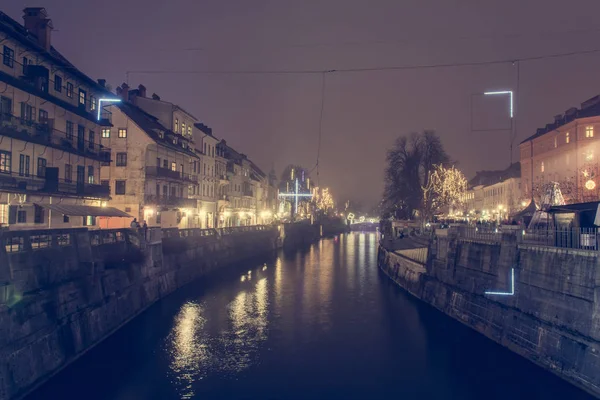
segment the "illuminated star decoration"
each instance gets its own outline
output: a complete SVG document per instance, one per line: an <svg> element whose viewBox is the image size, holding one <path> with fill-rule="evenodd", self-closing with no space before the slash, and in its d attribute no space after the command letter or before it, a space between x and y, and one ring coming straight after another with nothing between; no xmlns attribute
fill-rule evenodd
<svg viewBox="0 0 600 400"><path fill-rule="evenodd" d="M493 91L491 92L485 92L484 95L509 95L509 113L511 120L513 117L513 92L511 91Z"/></svg>
<svg viewBox="0 0 600 400"><path fill-rule="evenodd" d="M291 193L281 193L280 192L279 197L294 197L295 199L295 209L294 214L297 214L298 208L298 203L299 197L312 197L313 195L309 193L299 193L299 183L297 178L295 181L295 192Z"/></svg>
<svg viewBox="0 0 600 400"><path fill-rule="evenodd" d="M510 278L511 276L511 283L510 290L509 292L505 292L487 291L484 293L487 295L495 295L506 296L510 296L514 295L515 284L514 281L514 268L511 268L511 273Z"/></svg>
<svg viewBox="0 0 600 400"><path fill-rule="evenodd" d="M121 100L119 99L112 99L106 98L102 98L98 100L98 113L97 117L98 121L101 119L101 115L102 105L103 102L107 103L110 102L121 102Z"/></svg>

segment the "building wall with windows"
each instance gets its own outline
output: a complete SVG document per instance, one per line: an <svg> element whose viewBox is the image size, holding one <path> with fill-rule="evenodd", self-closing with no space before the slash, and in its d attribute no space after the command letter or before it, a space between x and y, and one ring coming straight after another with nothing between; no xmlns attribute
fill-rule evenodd
<svg viewBox="0 0 600 400"><path fill-rule="evenodd" d="M524 208L522 204L521 185L520 178L510 178L482 188L483 196L483 216L489 219L504 221Z"/></svg>
<svg viewBox="0 0 600 400"><path fill-rule="evenodd" d="M114 146L112 150L113 164L102 168L101 179L110 186L113 194L110 204L115 207L135 217L142 224L144 220L150 226L189 228L198 227L197 201L192 198L193 188L198 186L197 167L200 161L191 150L190 142L159 124L154 118L128 102L124 102L110 106L113 114L113 128L109 131L103 131L102 140L106 145ZM125 223L120 219L111 219L111 228Z"/></svg>
<svg viewBox="0 0 600 400"><path fill-rule="evenodd" d="M212 133L212 129L201 123L196 123L193 130L194 140L196 146L196 150L201 156L201 165L198 197L200 201L200 212L203 219L202 228L209 228L217 227L219 223L218 206L218 193L220 185L220 178L217 173L217 165L216 161L217 155L217 145L220 141Z"/></svg>
<svg viewBox="0 0 600 400"><path fill-rule="evenodd" d="M51 23L44 8L26 8L24 17L26 28L0 12L0 30L5 36L0 44L0 86L1 90L0 97L0 226L9 225L10 229L51 227L98 226L96 219L85 216L67 216L53 212L48 208L50 204L101 206L109 197L108 189L100 186L100 164L110 160L108 149L101 148L99 134L101 129L109 124L107 120L97 120L98 100L106 94L102 87L79 71L51 46Z"/></svg>
<svg viewBox="0 0 600 400"><path fill-rule="evenodd" d="M532 195L539 203L546 184L550 182L558 182L565 201L569 203L595 201L600 199L599 187L600 183L599 177L600 173L598 135L600 135L600 95L582 103L580 110L573 108L566 111L565 114L556 116L554 123L546 125L520 144L520 157L522 168L522 193L524 202L531 199Z"/></svg>

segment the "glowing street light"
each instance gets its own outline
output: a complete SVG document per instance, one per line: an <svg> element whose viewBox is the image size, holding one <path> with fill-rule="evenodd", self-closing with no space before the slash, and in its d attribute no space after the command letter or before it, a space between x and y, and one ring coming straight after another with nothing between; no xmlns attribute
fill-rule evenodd
<svg viewBox="0 0 600 400"><path fill-rule="evenodd" d="M485 92L484 95L509 95L509 113L511 120L514 116L513 111L513 91L493 91L489 92Z"/></svg>

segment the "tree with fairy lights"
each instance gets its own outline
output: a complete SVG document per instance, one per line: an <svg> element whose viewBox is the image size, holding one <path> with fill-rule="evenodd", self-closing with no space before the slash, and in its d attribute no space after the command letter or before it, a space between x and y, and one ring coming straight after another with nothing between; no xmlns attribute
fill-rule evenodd
<svg viewBox="0 0 600 400"><path fill-rule="evenodd" d="M334 202L333 198L330 193L328 188L314 188L312 201L318 218L328 215L333 212L334 208Z"/></svg>
<svg viewBox="0 0 600 400"><path fill-rule="evenodd" d="M304 195L311 194L314 185L310 178L308 169L298 165L290 164L283 170L279 185L279 193L292 195L298 193ZM296 204L296 198L293 196L280 197L280 213L289 215L291 220L295 220L307 218L312 213L310 196L297 197L298 210L295 210Z"/></svg>
<svg viewBox="0 0 600 400"><path fill-rule="evenodd" d="M429 221L433 216L437 212L444 207L453 206L460 206L467 188L467 180L462 172L453 166L449 167L445 167L442 165L434 165L429 174L429 178L426 185L422 187L423 195L422 216L424 221Z"/></svg>

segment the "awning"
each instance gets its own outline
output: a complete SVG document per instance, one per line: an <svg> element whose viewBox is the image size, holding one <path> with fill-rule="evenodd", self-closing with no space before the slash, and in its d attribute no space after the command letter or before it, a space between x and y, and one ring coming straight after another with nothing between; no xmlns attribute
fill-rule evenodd
<svg viewBox="0 0 600 400"><path fill-rule="evenodd" d="M35 204L37 205L67 216L93 216L100 217L98 216L115 217L127 217L131 218L132 216L114 207L103 207L80 205L47 204Z"/></svg>

